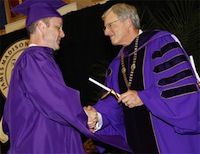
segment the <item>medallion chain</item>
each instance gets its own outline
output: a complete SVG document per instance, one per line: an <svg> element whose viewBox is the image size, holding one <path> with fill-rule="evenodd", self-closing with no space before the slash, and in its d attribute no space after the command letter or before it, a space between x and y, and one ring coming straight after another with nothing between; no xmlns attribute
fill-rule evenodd
<svg viewBox="0 0 200 154"><path fill-rule="evenodd" d="M129 80L126 75L126 69L125 67L124 56L122 52L121 59L121 64L122 68L121 71L123 75L123 76L127 89L130 89L133 78L134 71L136 67L137 53L139 38L139 36L137 36L135 41L134 52L133 58L133 62L131 66L131 72L130 70Z"/></svg>

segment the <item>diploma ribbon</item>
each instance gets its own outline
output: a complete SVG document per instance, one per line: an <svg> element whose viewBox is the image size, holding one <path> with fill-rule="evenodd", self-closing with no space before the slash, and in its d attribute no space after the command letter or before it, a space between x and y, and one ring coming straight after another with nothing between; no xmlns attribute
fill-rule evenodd
<svg viewBox="0 0 200 154"><path fill-rule="evenodd" d="M102 99L106 98L109 94L113 94L117 100L119 97L116 92L112 89L109 91L100 98Z"/></svg>

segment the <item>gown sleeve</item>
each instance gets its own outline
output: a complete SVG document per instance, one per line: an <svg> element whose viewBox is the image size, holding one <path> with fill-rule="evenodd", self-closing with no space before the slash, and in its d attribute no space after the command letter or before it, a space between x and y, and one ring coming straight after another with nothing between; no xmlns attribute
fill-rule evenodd
<svg viewBox="0 0 200 154"><path fill-rule="evenodd" d="M145 86L145 90L138 92L139 96L144 103L150 111L154 116L168 124L173 126L176 132L183 134L192 133L196 133L200 132L199 121L200 121L199 110L200 109L199 104L200 100L198 84L186 53L182 47L179 42L175 41L175 37L171 35L167 35L162 37L159 39L148 45L146 50L151 52L146 52L145 58L144 75Z"/></svg>
<svg viewBox="0 0 200 154"><path fill-rule="evenodd" d="M94 106L97 111L101 113L103 121L103 125L101 129L96 132L98 134L109 134L114 135L112 134L117 134L123 137L125 140L126 142L126 136L124 124L122 107L121 104L118 103L116 97L115 99L114 95L110 94L109 96L102 100L100 98L99 101ZM119 93L118 76L118 70L120 63L118 62L120 62L116 57L109 66L108 70L107 71L107 75L105 83L107 87L108 87L115 90L118 94Z"/></svg>

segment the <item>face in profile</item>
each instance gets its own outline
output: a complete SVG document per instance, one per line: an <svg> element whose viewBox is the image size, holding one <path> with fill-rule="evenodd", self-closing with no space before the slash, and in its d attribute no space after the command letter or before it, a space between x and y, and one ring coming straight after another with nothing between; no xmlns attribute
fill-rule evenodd
<svg viewBox="0 0 200 154"><path fill-rule="evenodd" d="M107 36L109 36L112 44L115 45L125 45L127 44L126 39L129 33L128 28L129 28L127 24L126 20L119 20L117 15L112 12L109 12L105 17L104 22L104 26L105 26L104 30L104 34Z"/></svg>
<svg viewBox="0 0 200 154"><path fill-rule="evenodd" d="M51 19L50 17L49 24L46 29L44 33L44 40L46 45L54 50L58 50L60 47L60 42L61 40L65 35L62 28L63 24L63 22L61 18L57 17L52 17Z"/></svg>

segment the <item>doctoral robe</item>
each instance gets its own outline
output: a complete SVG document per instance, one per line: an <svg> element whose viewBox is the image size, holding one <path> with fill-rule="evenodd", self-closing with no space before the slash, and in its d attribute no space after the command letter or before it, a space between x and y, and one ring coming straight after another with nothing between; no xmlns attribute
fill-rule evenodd
<svg viewBox="0 0 200 154"><path fill-rule="evenodd" d="M100 136L96 136L89 131L87 125L87 117L81 105L79 91L66 86L62 76L62 74L58 66L55 62L52 56L54 51L50 48L37 46L33 46L26 49L20 56L15 64L10 82L8 96L5 104L3 116L3 128L5 133L9 135L10 143L10 147L8 153L70 153L85 153L80 134L81 133L92 139L103 142L107 142L112 145L120 147L125 150L130 151L130 148L119 134L104 137Z"/></svg>
<svg viewBox="0 0 200 154"><path fill-rule="evenodd" d="M144 52L141 68L142 72L141 79L143 83L144 89L138 90L138 94L149 112L155 138L160 153L200 153L199 144L200 146L200 122L199 89L198 84L187 55L177 38L169 32L163 31L155 31L153 36L144 42L139 41L139 46L137 52ZM95 106L96 110L102 114L103 120L103 128L96 132L98 134L112 134L117 132L123 136L127 141L124 125L124 120L123 105L118 103L115 97L112 95L103 100L99 100ZM120 82L125 82L120 80L119 73L121 73L120 66L120 58L125 48L124 46L119 53L109 66L106 79L106 85L119 93L121 92ZM138 37L143 37L153 32L144 32ZM132 52L125 56L131 57L134 53ZM130 123L131 119L129 119Z"/></svg>

